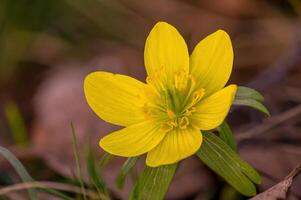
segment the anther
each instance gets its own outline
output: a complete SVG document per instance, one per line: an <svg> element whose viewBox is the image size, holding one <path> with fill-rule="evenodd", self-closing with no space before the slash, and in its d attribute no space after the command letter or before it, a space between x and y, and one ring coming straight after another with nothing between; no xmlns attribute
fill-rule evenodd
<svg viewBox="0 0 301 200"><path fill-rule="evenodd" d="M153 80L150 76L147 76L146 81L147 84L151 84Z"/></svg>
<svg viewBox="0 0 301 200"><path fill-rule="evenodd" d="M174 76L174 84L176 89L181 90L185 89L187 85L188 78L188 74L183 70L176 72Z"/></svg>
<svg viewBox="0 0 301 200"><path fill-rule="evenodd" d="M192 106L199 102L201 100L205 93L205 90L204 89L200 89L200 90L195 91L192 96L192 100L191 104Z"/></svg>
<svg viewBox="0 0 301 200"><path fill-rule="evenodd" d="M196 113L196 108L195 107L191 107L191 108L185 110L184 115L185 116L191 116L195 111Z"/></svg>
<svg viewBox="0 0 301 200"><path fill-rule="evenodd" d="M176 119L174 121L168 122L174 127L178 127L178 123Z"/></svg>
<svg viewBox="0 0 301 200"><path fill-rule="evenodd" d="M161 130L165 131L163 132L168 132L172 130L173 130L174 127L169 123L167 122L168 123L163 123L161 126Z"/></svg>
<svg viewBox="0 0 301 200"><path fill-rule="evenodd" d="M189 121L188 117L183 117L179 119L179 127L180 129L184 129L187 128L188 124L189 126Z"/></svg>
<svg viewBox="0 0 301 200"><path fill-rule="evenodd" d="M171 119L175 118L175 116L176 116L174 112L170 110L167 110L167 116Z"/></svg>

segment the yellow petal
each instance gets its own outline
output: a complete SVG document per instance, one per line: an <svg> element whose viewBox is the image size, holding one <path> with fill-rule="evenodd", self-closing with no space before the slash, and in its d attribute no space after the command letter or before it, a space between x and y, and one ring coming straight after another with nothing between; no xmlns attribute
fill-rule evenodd
<svg viewBox="0 0 301 200"><path fill-rule="evenodd" d="M146 40L145 48L144 53L144 60L146 69L149 76L156 74L160 74L164 73L165 77L172 79L175 72L184 72L188 74L189 70L189 55L187 47L185 41L176 28L169 24L165 22L158 22L153 28L150 33Z"/></svg>
<svg viewBox="0 0 301 200"><path fill-rule="evenodd" d="M152 121L147 121L137 124L133 125L112 133L106 136L100 140L99 144L103 149L111 154L120 156L129 157L137 156L145 153L149 151L155 147L162 140L165 135L165 133L161 131L160 127L156 126L156 124Z"/></svg>
<svg viewBox="0 0 301 200"><path fill-rule="evenodd" d="M92 109L99 117L108 122L118 125L122 126L126 126L140 122L144 120L144 116L141 109L138 104L139 98L139 94L144 86L142 82L127 76L114 74L105 72L93 72L86 77L84 83L84 90L87 101L89 105Z"/></svg>
<svg viewBox="0 0 301 200"><path fill-rule="evenodd" d="M230 76L232 70L233 60L233 50L230 38L228 34L225 31L219 30L200 41L195 48L190 58L190 71L192 75L196 81L196 87L204 88L206 92L206 96L210 96L210 95L224 87L228 80Z"/></svg>
<svg viewBox="0 0 301 200"><path fill-rule="evenodd" d="M224 120L228 113L232 104L236 93L237 87L236 85L230 85L226 87L210 96L199 103L196 108L196 112L192 115L190 119L192 124L196 125L200 130L208 130L213 129L220 125Z"/></svg>
<svg viewBox="0 0 301 200"><path fill-rule="evenodd" d="M202 142L202 135L200 131L196 129L192 128L182 129L177 129L166 134L165 138L161 142L160 144L150 151L147 155L146 164L151 167L156 167L162 165L170 164L175 163L194 154L200 147Z"/></svg>

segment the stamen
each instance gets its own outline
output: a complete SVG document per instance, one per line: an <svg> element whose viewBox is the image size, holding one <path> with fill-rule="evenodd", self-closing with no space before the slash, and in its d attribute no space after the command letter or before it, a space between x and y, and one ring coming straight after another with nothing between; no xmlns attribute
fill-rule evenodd
<svg viewBox="0 0 301 200"><path fill-rule="evenodd" d="M174 127L169 123L163 123L161 126L161 130L165 131L163 132L168 132L172 130L173 130Z"/></svg>
<svg viewBox="0 0 301 200"><path fill-rule="evenodd" d="M170 110L167 110L167 116L171 119L175 118L175 116L176 116L174 112Z"/></svg>
<svg viewBox="0 0 301 200"><path fill-rule="evenodd" d="M193 77L190 73L189 75L189 79L191 80L191 85L192 89L194 85L195 86L196 81L195 80L194 75Z"/></svg>
<svg viewBox="0 0 301 200"><path fill-rule="evenodd" d="M176 73L175 72L174 79L174 84L176 89L180 90L184 90L186 88L188 79L188 74L183 70L180 71Z"/></svg>
<svg viewBox="0 0 301 200"><path fill-rule="evenodd" d="M157 71L151 72L153 73L146 78L146 83L149 85L153 86L155 89L162 90L165 88L164 75L166 74L162 71L164 71L164 69L162 66L161 68L156 70Z"/></svg>
<svg viewBox="0 0 301 200"><path fill-rule="evenodd" d="M196 108L195 107L191 107L191 108L185 110L183 115L186 116L191 116L195 111L196 113Z"/></svg>
<svg viewBox="0 0 301 200"><path fill-rule="evenodd" d="M177 129L185 129L190 126L192 122L188 119L196 112L196 105L203 97L205 93L204 89L195 90L195 85L196 83L194 77L189 74L183 70L179 70L178 72L174 73L174 77L167 77L167 73L163 70L167 70L162 67L162 68L155 71L149 76L146 78L147 86L145 90L142 95L142 102L143 112L146 119L150 119L157 120L161 122L161 129L166 132L168 132Z"/></svg>
<svg viewBox="0 0 301 200"><path fill-rule="evenodd" d="M192 92L193 92L193 91L195 87L196 82L194 77L190 74L189 73L188 78L189 82L188 80L187 85L189 88L188 92L184 95L186 96L185 99L183 101L182 105L186 105L189 100L190 97Z"/></svg>
<svg viewBox="0 0 301 200"><path fill-rule="evenodd" d="M192 96L192 100L191 105L192 106L196 104L201 100L205 93L205 90L204 89L200 89L200 90L195 91Z"/></svg>
<svg viewBox="0 0 301 200"><path fill-rule="evenodd" d="M178 123L176 119L174 121L168 122L174 127L178 127Z"/></svg>
<svg viewBox="0 0 301 200"><path fill-rule="evenodd" d="M152 76L147 76L146 81L147 84L151 84L153 80L151 77Z"/></svg>
<svg viewBox="0 0 301 200"><path fill-rule="evenodd" d="M187 128L188 124L189 126L189 121L188 117L183 117L179 119L179 127L180 129L184 129Z"/></svg>

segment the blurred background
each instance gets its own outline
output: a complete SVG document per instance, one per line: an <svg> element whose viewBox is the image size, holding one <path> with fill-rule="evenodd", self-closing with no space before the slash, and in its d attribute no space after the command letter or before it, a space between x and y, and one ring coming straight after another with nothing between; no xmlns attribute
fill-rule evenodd
<svg viewBox="0 0 301 200"><path fill-rule="evenodd" d="M246 108L234 108L227 120L234 130L241 157L251 163L262 175L263 181L258 190L263 191L283 179L301 159L301 15L301 2L297 0L213 0L209 1L197 0L166 0L162 1L132 0L0 0L0 145L9 149L18 157L36 180L48 180L69 183L74 179L75 164L73 155L70 122L74 123L78 141L81 161L85 159L85 148L90 147L99 158L103 153L97 146L98 139L111 131L118 129L100 120L87 106L83 93L83 79L90 71L101 70L130 75L141 80L145 80L145 72L143 62L143 52L145 40L152 26L158 21L166 21L177 27L184 37L191 53L194 46L207 35L218 29L225 29L232 38L235 56L233 72L230 82L256 89L265 96L265 102L272 115L269 119L256 111ZM193 199L197 200L210 199L247 199L236 192L195 158L189 158L182 163L167 195L167 199ZM127 180L125 188L119 191L115 185L115 177L124 159L113 158L109 163L107 168L103 173L103 177L110 192L115 199L126 199L132 186L131 180ZM0 187L21 181L6 160L0 158ZM301 199L301 177L297 177L290 192L289 199ZM18 192L7 195L12 199L26 199L26 193ZM46 194L39 194L40 199L58 199ZM141 163L136 170L141 169Z"/></svg>

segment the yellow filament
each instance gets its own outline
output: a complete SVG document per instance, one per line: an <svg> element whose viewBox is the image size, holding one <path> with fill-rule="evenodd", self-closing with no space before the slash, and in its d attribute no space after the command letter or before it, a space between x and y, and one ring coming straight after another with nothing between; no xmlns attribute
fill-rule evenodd
<svg viewBox="0 0 301 200"><path fill-rule="evenodd" d="M185 71L180 71L176 73L175 72L174 79L175 88L179 90L182 90L186 88L188 79L188 75L189 74L185 73Z"/></svg>
<svg viewBox="0 0 301 200"><path fill-rule="evenodd" d="M161 126L161 130L165 131L163 132L168 132L172 130L173 130L174 127L169 123L163 123Z"/></svg>

